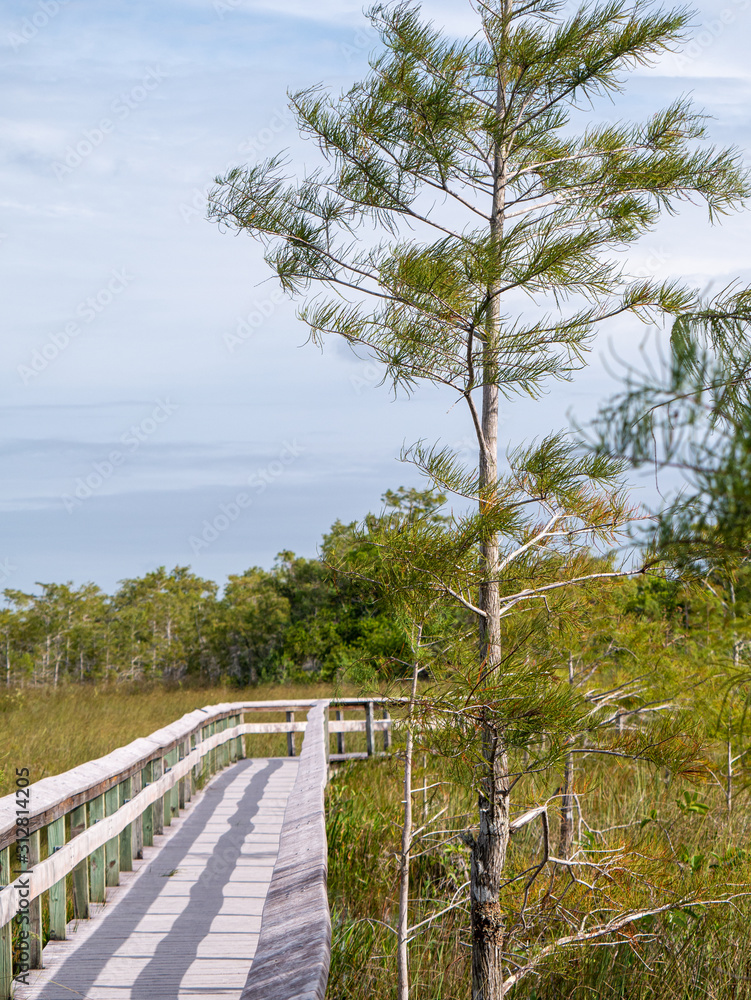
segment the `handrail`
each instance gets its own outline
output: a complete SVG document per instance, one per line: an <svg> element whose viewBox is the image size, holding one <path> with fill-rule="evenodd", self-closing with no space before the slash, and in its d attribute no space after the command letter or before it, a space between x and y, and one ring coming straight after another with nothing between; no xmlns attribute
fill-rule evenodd
<svg viewBox="0 0 751 1000"><path fill-rule="evenodd" d="M32 785L28 831L33 832L105 792L140 771L155 759L164 757L207 726L246 712L304 709L316 704L313 699L299 699L291 701L225 703L195 710L169 725L95 760L86 763L61 774L42 779ZM16 841L16 800L13 794L0 798L0 851Z"/></svg>
<svg viewBox="0 0 751 1000"><path fill-rule="evenodd" d="M104 793L142 770L153 761L164 757L207 726L246 712L264 712L306 710L320 702L313 699L296 699L283 701L225 703L194 710L175 722L106 755L62 773L42 779L32 784L28 832L33 832ZM17 840L16 814L16 798L12 794L0 798L0 852ZM327 699L331 707L362 708L380 701L372 698ZM362 724L356 721L347 723L342 729L332 726L332 732L361 732ZM277 723L278 729L268 731L291 732L304 730L304 723L287 729L284 723ZM373 729L385 728L382 722L374 721ZM261 732L260 726L246 732Z"/></svg>
<svg viewBox="0 0 751 1000"><path fill-rule="evenodd" d="M331 926L327 894L327 848L324 806L324 792L328 774L328 701L322 701L310 710L296 779L285 813L280 839L280 848L262 913L260 936L241 1000L288 1000L293 997L308 1000L324 1000L330 961ZM290 932L294 933L294 947L290 946Z"/></svg>
<svg viewBox="0 0 751 1000"><path fill-rule="evenodd" d="M33 900L56 884L96 850L103 847L121 833L150 806L162 799L211 751L242 735L244 725L238 725L209 737L154 782L150 783L137 797L121 805L115 812L86 829L66 844L62 845L49 857L0 890L0 926L10 921L18 910L20 899Z"/></svg>

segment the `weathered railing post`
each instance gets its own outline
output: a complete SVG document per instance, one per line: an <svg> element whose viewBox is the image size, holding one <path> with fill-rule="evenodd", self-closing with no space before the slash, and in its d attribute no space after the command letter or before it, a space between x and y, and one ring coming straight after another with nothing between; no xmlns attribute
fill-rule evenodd
<svg viewBox="0 0 751 1000"><path fill-rule="evenodd" d="M327 703L324 708L323 717L324 743L324 747L326 770L326 782L328 783L330 776L330 734L329 727L330 715L329 706Z"/></svg>
<svg viewBox="0 0 751 1000"><path fill-rule="evenodd" d="M133 838L135 822L127 825L118 836L119 871L131 871L133 859L136 855L134 851ZM133 779L129 777L118 784L117 789L118 808L131 800Z"/></svg>
<svg viewBox="0 0 751 1000"><path fill-rule="evenodd" d="M295 745L294 732L287 732L287 748L288 756L293 757L295 756ZM286 722L294 722L295 714L291 711L286 711Z"/></svg>
<svg viewBox="0 0 751 1000"><path fill-rule="evenodd" d="M143 859L143 812L134 821L131 825L131 859ZM130 798L134 797L142 790L143 784L143 770L139 770L131 777Z"/></svg>
<svg viewBox="0 0 751 1000"><path fill-rule="evenodd" d="M42 925L41 896L37 896L29 902L28 912L29 916L28 930L29 934L29 964L32 969L39 969L43 967L42 960ZM28 834L29 845L26 865L22 864L22 870L32 868L41 861L40 840L40 834L38 830Z"/></svg>
<svg viewBox="0 0 751 1000"><path fill-rule="evenodd" d="M85 858L73 869L73 890L74 914L77 919L89 919L89 879L88 862ZM86 804L74 808L71 812L71 840L87 828Z"/></svg>
<svg viewBox="0 0 751 1000"><path fill-rule="evenodd" d="M172 826L172 818L175 814L177 807L177 789L174 785L165 792L162 798L164 805L164 826ZM175 758L176 750L171 750L164 759L164 775L175 766Z"/></svg>
<svg viewBox="0 0 751 1000"><path fill-rule="evenodd" d="M94 850L89 856L90 864L90 902L103 903L106 897L105 858L105 850L103 846ZM100 820L104 818L105 807L104 800L104 795L100 795L89 801L89 825L93 826Z"/></svg>
<svg viewBox="0 0 751 1000"><path fill-rule="evenodd" d="M209 778L210 757L210 753L202 756L201 773L202 783L204 787ZM200 739L203 743L210 734L210 726L206 726L201 729L201 735Z"/></svg>
<svg viewBox="0 0 751 1000"><path fill-rule="evenodd" d="M169 793L170 815L170 824L172 819L178 817L180 805L179 800L179 781L173 785ZM177 762L180 756L180 749L177 745L170 754L170 767L173 768Z"/></svg>
<svg viewBox="0 0 751 1000"><path fill-rule="evenodd" d="M64 940L66 936L67 912L67 902L66 879L63 878L51 887L48 894L49 920L49 935L51 940ZM65 844L65 817L62 816L48 824L47 833L48 857Z"/></svg>
<svg viewBox="0 0 751 1000"><path fill-rule="evenodd" d="M185 778L185 795L186 803L191 801L193 792L193 787L195 772L194 766L187 774ZM189 755L192 750L194 743L194 737L190 737L185 742L185 750L186 756Z"/></svg>
<svg viewBox="0 0 751 1000"><path fill-rule="evenodd" d="M236 749L237 759L244 759L245 757L244 737L239 735L236 739ZM237 717L237 725L242 725L244 721L244 716L241 712Z"/></svg>
<svg viewBox="0 0 751 1000"><path fill-rule="evenodd" d="M217 749L213 748L208 754L209 764L209 777L217 772ZM216 731L216 723L211 723L208 728L209 737L215 735Z"/></svg>
<svg viewBox="0 0 751 1000"><path fill-rule="evenodd" d="M190 781L190 770L184 778L180 778L180 791L178 797L178 805L181 809L185 809L185 804L190 797L188 794L188 785ZM183 740L180 746L180 760L184 760L188 755L189 740Z"/></svg>
<svg viewBox="0 0 751 1000"><path fill-rule="evenodd" d="M230 746L229 742L225 742L221 747L222 751L221 759L223 768L228 766L230 762ZM229 726L229 718L222 719L221 732L224 732Z"/></svg>
<svg viewBox="0 0 751 1000"><path fill-rule="evenodd" d="M12 996L12 923L0 927L0 999L7 1000ZM5 848L0 851L0 887L10 883L10 848Z"/></svg>
<svg viewBox="0 0 751 1000"><path fill-rule="evenodd" d="M390 716L388 711L385 707L383 710L383 718L388 724L384 727L383 736L383 743L384 751L390 750L392 743L392 735L390 725Z"/></svg>
<svg viewBox="0 0 751 1000"><path fill-rule="evenodd" d="M216 774L224 768L224 745L220 745L215 748L215 768ZM215 733L219 734L223 731L224 725L224 720L218 720L215 724Z"/></svg>
<svg viewBox="0 0 751 1000"><path fill-rule="evenodd" d="M243 752L242 739L241 737L237 737L232 740L231 744L233 751L233 758L236 763L239 760L244 756ZM242 724L242 714L238 714L233 717L232 724L233 727L238 726Z"/></svg>
<svg viewBox="0 0 751 1000"><path fill-rule="evenodd" d="M163 834L164 824L164 796L154 802L152 810L153 836L155 836ZM152 782L156 782L162 775L164 762L163 758L157 757L152 760Z"/></svg>
<svg viewBox="0 0 751 1000"><path fill-rule="evenodd" d="M143 846L148 847L153 846L154 828L154 817L156 810L154 805L148 805L144 810L142 817L142 828ZM142 785L144 789L153 782L154 762L149 760L141 771Z"/></svg>
<svg viewBox="0 0 751 1000"><path fill-rule="evenodd" d="M171 825L173 813L173 795L176 791L173 785L173 788L165 792L162 798L163 808L163 827L167 827ZM167 773L172 767L174 763L174 751L170 751L164 758L164 768L163 773Z"/></svg>
<svg viewBox="0 0 751 1000"><path fill-rule="evenodd" d="M162 829L158 832L163 833L165 828L171 826L171 792L167 791L162 795L159 812L161 813ZM170 766L170 754L166 754L162 760L162 774L166 774L169 770Z"/></svg>
<svg viewBox="0 0 751 1000"><path fill-rule="evenodd" d="M373 729L374 715L374 705L373 701L368 701L366 704L366 747L368 756L373 756L374 752L374 733Z"/></svg>
<svg viewBox="0 0 751 1000"><path fill-rule="evenodd" d="M337 732L337 753L340 755L344 755L345 751L345 734L342 732ZM335 715L337 721L342 721L344 718L344 713L342 709L336 709Z"/></svg>
<svg viewBox="0 0 751 1000"><path fill-rule="evenodd" d="M178 810L181 810L185 808L186 798L186 792L185 788L186 782L186 778L180 778L178 784ZM178 747L178 762L185 758L185 743L181 742Z"/></svg>
<svg viewBox="0 0 751 1000"><path fill-rule="evenodd" d="M109 840L105 846L106 886L115 886L119 884L120 862L120 845L119 836ZM114 814L119 807L120 803L119 787L116 785L106 791L104 795L104 807L105 817Z"/></svg>

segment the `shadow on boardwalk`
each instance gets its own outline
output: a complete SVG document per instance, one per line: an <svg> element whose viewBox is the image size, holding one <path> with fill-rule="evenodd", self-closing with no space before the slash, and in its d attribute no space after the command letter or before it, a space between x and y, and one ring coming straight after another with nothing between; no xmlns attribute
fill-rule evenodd
<svg viewBox="0 0 751 1000"><path fill-rule="evenodd" d="M210 942L206 940L226 901L225 890L242 857L262 869L250 880L256 882L253 893L260 925L260 914L277 851L266 820L267 834L249 856L246 843L255 830L263 793L275 793L268 785L275 772L286 771L284 760L246 760L226 770L209 786L178 829L109 913L105 910L91 934L65 959L35 997L39 1000L155 1000L239 996L253 954L248 945L249 910L224 918L236 933L212 933ZM170 879L185 864L197 870L195 879ZM210 828L230 825L212 841ZM230 811L234 784L239 795L234 811ZM284 781L276 794L285 796L289 789ZM180 897L179 886L190 889ZM241 882L249 890L247 879Z"/></svg>

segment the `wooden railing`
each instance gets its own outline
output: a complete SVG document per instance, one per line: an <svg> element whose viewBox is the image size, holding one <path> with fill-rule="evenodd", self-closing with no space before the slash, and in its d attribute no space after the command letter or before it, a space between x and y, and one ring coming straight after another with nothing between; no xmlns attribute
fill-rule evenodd
<svg viewBox="0 0 751 1000"><path fill-rule="evenodd" d="M100 758L53 777L46 778L0 800L0 1000L12 996L12 920L18 915L22 918L23 964L30 969L42 968L42 895L47 892L50 939L65 939L68 902L66 879L72 873L73 908L76 919L88 919L90 902L104 902L107 886L118 885L120 871L132 870L132 864L191 799L198 780L207 781L222 768L244 756L243 737L249 734L287 733L287 754L295 755L295 732L305 732L297 780L285 817L280 850L262 920L261 939L243 1000L296 996L302 966L310 989L305 996L324 997L328 966L330 927L326 897L326 848L323 794L330 761L375 754L377 732L382 730L384 750L391 745L391 721L385 709L383 719L375 719L375 699L317 701L302 699L294 701L228 703L193 711L171 725ZM345 733L365 732L366 753L345 753ZM285 711L285 722L244 722L245 713ZM14 843L21 875L11 880L11 847ZM294 910L280 904L291 890L300 896ZM343 719L344 709L364 710L365 720ZM337 754L329 754L329 733L337 734ZM41 831L46 829L47 857L41 860ZM295 721L295 712L307 711L309 722ZM329 706L335 706L336 719L329 720ZM290 934L295 934L296 946L290 949ZM280 986L271 992L271 978Z"/></svg>
<svg viewBox="0 0 751 1000"><path fill-rule="evenodd" d="M330 961L331 927L327 893L327 849L324 808L324 790L327 782L329 753L328 702L323 701L310 710L296 779L285 813L280 839L280 848L262 913L260 936L249 976L240 1000L288 1000L293 997L309 1000L324 1000Z"/></svg>

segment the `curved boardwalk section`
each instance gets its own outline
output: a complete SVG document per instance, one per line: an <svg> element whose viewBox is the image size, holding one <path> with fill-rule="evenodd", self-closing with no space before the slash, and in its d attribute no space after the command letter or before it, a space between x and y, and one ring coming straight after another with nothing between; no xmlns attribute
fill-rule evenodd
<svg viewBox="0 0 751 1000"><path fill-rule="evenodd" d="M324 1000L329 969L331 929L327 898L327 850L323 793L328 778L330 733L336 734L339 759L362 754L344 754L344 733L364 732L368 755L374 754L376 729L383 732L384 750L390 745L390 718L375 721L372 700L339 701L336 720L329 724L329 700L289 702L243 702L209 706L100 759L29 786L22 824L17 825L17 797L0 798L0 1000L8 1000L12 986L11 932L14 920L25 921L30 971L16 981L18 1000L189 1000ZM261 733L287 733L289 758L244 759L243 737ZM247 713L286 714L286 721L248 722ZM41 951L42 899L49 915L49 944ZM365 721L343 719L343 707L365 710ZM11 882L11 848L23 872ZM294 733L305 732L300 758L295 758ZM71 901L79 919L65 926ZM307 722L295 721L293 714L307 710ZM208 781L203 792L193 796L194 787Z"/></svg>
<svg viewBox="0 0 751 1000"><path fill-rule="evenodd" d="M284 813L299 768L297 759L247 759L222 772L194 802L182 819L175 819L163 838L156 836L153 850L146 849L144 860L113 894L97 919L79 924L78 930L65 941L49 943L44 952L45 970L32 974L30 987L18 987L18 1000L59 1000L82 997L92 1000L177 1000L192 998L215 1000L240 997L258 941L262 910L276 860Z"/></svg>

